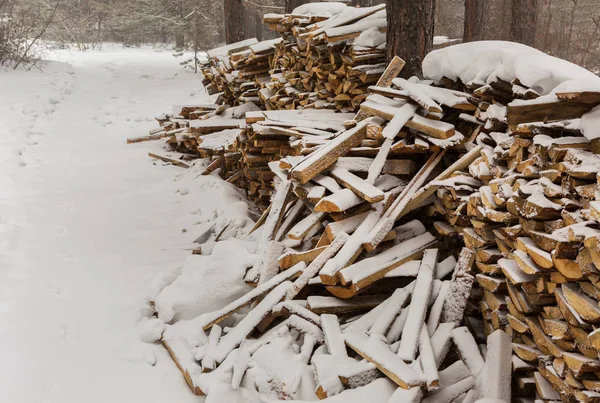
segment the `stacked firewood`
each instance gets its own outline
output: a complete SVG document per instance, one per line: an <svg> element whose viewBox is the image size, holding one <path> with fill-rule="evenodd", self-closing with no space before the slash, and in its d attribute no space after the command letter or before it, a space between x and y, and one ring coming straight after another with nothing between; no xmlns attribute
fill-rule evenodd
<svg viewBox="0 0 600 403"><path fill-rule="evenodd" d="M282 40L280 39L259 42L254 38L246 40L207 51L208 61L201 68L204 78L203 83L209 94L219 94L221 103L233 106L249 102L263 106L259 92L265 82L270 80L269 71L272 64L275 51L275 45Z"/></svg>
<svg viewBox="0 0 600 403"><path fill-rule="evenodd" d="M236 172L227 180L246 190L249 199L255 202L260 209L264 210L268 207L273 189L273 179L275 174L269 165L285 157L292 156L299 156L328 141L337 133L345 129L344 124L346 120L352 119L353 115L337 113L326 110L319 111L311 110L295 111L279 111L247 112L245 118L246 128L240 132L235 143L235 149L241 153L241 158Z"/></svg>
<svg viewBox="0 0 600 403"><path fill-rule="evenodd" d="M597 325L600 321L600 206L596 200L600 169L596 142L581 136L581 117L600 103L597 92L559 92L544 98L517 80L509 83L496 79L482 86L444 79L437 83L396 78L404 63L396 57L368 93L355 117L318 111L247 112L231 151L241 155L248 171L260 176L264 190L271 184L276 190L254 229L260 228L256 263L246 272L245 281L254 289L222 309L196 318L194 326L206 330L206 339L191 350L176 326L168 327L162 338L196 394L210 393L217 379L226 379L232 389L255 387L276 399L295 398L307 384L320 399L336 395L350 400L374 397L383 402L445 402L484 399L538 399L546 401L600 401ZM299 361L316 373L315 381L269 372L269 385L255 383L267 355L285 344ZM189 124L191 130L205 130L203 125Z"/></svg>
<svg viewBox="0 0 600 403"><path fill-rule="evenodd" d="M368 85L376 83L385 68L385 34L386 24L385 5L362 8L344 7L331 19L308 7L300 7L291 15L265 15L265 22L280 33L283 39L277 45L271 77L271 82L265 85L266 89L262 91L264 100L269 102L271 107L333 109L345 112L355 111L366 96Z"/></svg>
<svg viewBox="0 0 600 403"><path fill-rule="evenodd" d="M260 42L255 39L250 39L208 51L208 61L202 68L204 78L203 82L210 94L219 94L223 103L233 105L251 101L267 110L302 109L332 109L344 112L356 111L359 105L366 97L367 87L377 81L385 68L385 38L386 18L384 5L364 8L349 7L339 3L332 9L315 9L304 6L297 9L294 14L266 14L263 21L282 36L278 39Z"/></svg>
<svg viewBox="0 0 600 403"><path fill-rule="evenodd" d="M500 106L501 99L513 99L515 95L501 89L508 83L498 83L491 98L495 105L477 109L477 119L493 123L482 126L476 140L480 145L477 159L450 178L431 184L430 189L438 193L434 211L445 219L435 225L441 234L450 237L461 234L466 246L472 250L475 263L472 272L483 294L479 305L487 334L498 328L511 335L513 340L515 384L523 394L536 388L543 400L600 401L600 380L596 375L600 367L598 356L600 344L595 335L596 324L600 319L600 282L598 244L600 224L596 201L600 168L600 160L593 150L595 144L581 135L581 115L600 102L598 94L557 93L553 102L510 103L507 108ZM542 117L552 122L536 121Z"/></svg>
<svg viewBox="0 0 600 403"><path fill-rule="evenodd" d="M419 193L430 177L444 178L479 155L459 146L481 126L468 121L463 134L455 128L463 123L459 114L477 109L466 93L394 79L404 63L397 57L371 92L357 116L338 127L328 119L333 115L309 116L322 126L299 132L307 123L285 122L287 112L246 113L246 123L255 135L292 134L288 145L297 152L270 164L276 188L269 207L254 226L261 229L255 264L246 273L245 280L254 290L219 310L199 316L192 325L207 332L205 341L192 352L178 325L167 328L162 339L196 394L218 394L222 380L232 389L255 387L257 373L269 372L269 385L260 384L261 392L277 399L301 397L301 389L311 388L320 399L336 395L349 400L363 398L372 392L386 402L450 402L462 396L472 401L483 398L511 400L510 337L499 331L487 339L487 349L480 350L478 343L486 340L476 319L463 322L473 285L471 250L443 242L432 233L434 219L415 212L429 201ZM290 345L300 368L313 368L317 378L274 373L262 364L265 354L275 354L279 345ZM438 120L443 110L448 111L448 122ZM264 333L255 344L248 335ZM496 387L486 388L484 378ZM283 147L280 139L273 147ZM328 130L338 135L319 133Z"/></svg>

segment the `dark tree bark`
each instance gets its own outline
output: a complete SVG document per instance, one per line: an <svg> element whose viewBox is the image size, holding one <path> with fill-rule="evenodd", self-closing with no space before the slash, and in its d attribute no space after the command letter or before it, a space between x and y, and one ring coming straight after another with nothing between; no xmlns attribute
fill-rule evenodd
<svg viewBox="0 0 600 403"><path fill-rule="evenodd" d="M255 38L259 41L263 40L262 39L262 16L258 14L255 10L249 7L245 6L244 14L243 18L244 18L245 31L244 32L246 38Z"/></svg>
<svg viewBox="0 0 600 403"><path fill-rule="evenodd" d="M512 0L511 41L522 43L530 46L534 46L536 29L537 15L537 0Z"/></svg>
<svg viewBox="0 0 600 403"><path fill-rule="evenodd" d="M396 55L405 60L406 65L400 74L403 78L408 78L414 75L422 77L422 61L426 54L432 50L435 20L435 0L387 0L386 4L387 24L387 39L386 46L388 62Z"/></svg>
<svg viewBox="0 0 600 403"><path fill-rule="evenodd" d="M185 44L185 36L183 32L181 31L177 33L175 37L176 43L176 47L177 49L181 49L184 48Z"/></svg>
<svg viewBox="0 0 600 403"><path fill-rule="evenodd" d="M485 0L465 0L464 32L463 33L463 42L466 42L483 40L485 9Z"/></svg>
<svg viewBox="0 0 600 403"><path fill-rule="evenodd" d="M285 0L285 13L287 14L292 13L292 12L295 8L300 6L311 2L310 0Z"/></svg>
<svg viewBox="0 0 600 403"><path fill-rule="evenodd" d="M245 35L244 12L245 8L241 0L224 0L224 13L225 31L226 43L229 44L241 41L245 39Z"/></svg>
<svg viewBox="0 0 600 403"><path fill-rule="evenodd" d="M355 6L364 7L369 7L374 6L385 3L385 0L352 0L351 5Z"/></svg>

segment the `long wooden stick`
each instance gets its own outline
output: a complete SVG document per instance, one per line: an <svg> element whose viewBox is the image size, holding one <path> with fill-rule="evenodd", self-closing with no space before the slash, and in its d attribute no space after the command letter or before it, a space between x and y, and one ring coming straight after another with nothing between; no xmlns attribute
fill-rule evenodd
<svg viewBox="0 0 600 403"><path fill-rule="evenodd" d="M187 164L179 160L163 156L158 155L153 153L148 153L148 155L152 158L158 159L164 161L164 162L168 162L174 165L184 168L187 168L191 167Z"/></svg>

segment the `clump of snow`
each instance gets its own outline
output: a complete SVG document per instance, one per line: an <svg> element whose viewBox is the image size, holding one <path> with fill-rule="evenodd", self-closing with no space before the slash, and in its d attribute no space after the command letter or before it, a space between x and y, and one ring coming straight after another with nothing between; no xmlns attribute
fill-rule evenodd
<svg viewBox="0 0 600 403"><path fill-rule="evenodd" d="M331 17L337 15L341 13L347 8L346 4L339 2L324 2L320 3L310 3L304 4L296 8L292 12L292 14L297 15L304 15L309 16L313 15Z"/></svg>
<svg viewBox="0 0 600 403"><path fill-rule="evenodd" d="M142 320L138 323L138 327L140 331L140 336L141 340L147 343L152 343L157 341L161 339L163 332L165 328L165 323L161 319L155 318L150 319L146 319Z"/></svg>
<svg viewBox="0 0 600 403"><path fill-rule="evenodd" d="M600 77L581 67L567 61L550 56L533 48L517 43L501 41L479 41L459 44L430 52L423 61L423 71L425 76L438 81L445 77L455 80L459 79L466 84L484 84L502 80L510 82L517 78L523 85L531 88L542 95L550 94L559 84L568 83L562 90L577 88L600 88Z"/></svg>
<svg viewBox="0 0 600 403"><path fill-rule="evenodd" d="M581 119L581 130L583 135L589 140L600 138L600 106L597 106L589 112L583 115Z"/></svg>
<svg viewBox="0 0 600 403"><path fill-rule="evenodd" d="M195 255L188 256L182 268L180 276L170 284L156 297L155 306L160 319L168 323L174 319L190 318L204 313L219 309L248 292L248 288L244 285L243 278L247 269L254 262L255 256L247 250L244 244L233 239L216 243L211 256Z"/></svg>
<svg viewBox="0 0 600 403"><path fill-rule="evenodd" d="M382 32L377 28L373 27L368 29L364 31L355 39L353 44L356 46L371 47L378 47L386 42L386 33Z"/></svg>

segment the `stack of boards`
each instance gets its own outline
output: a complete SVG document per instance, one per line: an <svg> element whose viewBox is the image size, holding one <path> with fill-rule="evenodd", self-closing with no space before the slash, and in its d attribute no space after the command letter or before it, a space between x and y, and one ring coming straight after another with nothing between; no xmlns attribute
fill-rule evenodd
<svg viewBox="0 0 600 403"><path fill-rule="evenodd" d="M233 105L251 101L267 110L316 109L331 109L343 112L354 112L366 97L368 86L377 82L385 67L385 40L386 18L384 5L362 8L349 7L341 3L331 4L328 8L320 7L311 4L297 8L293 14L265 14L264 21L271 29L280 33L281 38L259 42L254 38L208 51L208 62L201 67L204 77L204 84L210 94L219 94L223 103Z"/></svg>
<svg viewBox="0 0 600 403"><path fill-rule="evenodd" d="M201 341L191 345L177 325L168 326L162 338L195 393L216 397L225 389L289 401L311 389L317 398L332 401L412 402L535 401L600 402L600 193L600 143L582 136L582 117L600 104L599 91L559 92L543 97L519 81L490 80L479 86L445 78L437 82L396 77L404 64L398 57L385 68L355 108L309 109L293 100L292 111L273 111L262 97L229 109L223 104L176 107L176 116L162 116L160 129L136 141L166 138L170 145L190 158L211 157L206 173L219 169L222 176L242 187L266 209L253 230L260 230L256 263L247 272L244 281L254 289L223 308L190 322ZM275 45L271 56L287 80L308 78L314 89L323 84L317 74L304 77L297 70L297 51L316 51L325 39L310 26L326 20L285 16L270 24L287 34ZM295 364L315 374L313 379L276 372L265 356L285 352ZM260 82L247 76L253 86Z"/></svg>

